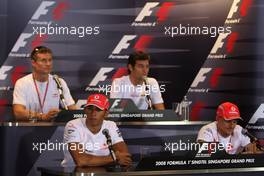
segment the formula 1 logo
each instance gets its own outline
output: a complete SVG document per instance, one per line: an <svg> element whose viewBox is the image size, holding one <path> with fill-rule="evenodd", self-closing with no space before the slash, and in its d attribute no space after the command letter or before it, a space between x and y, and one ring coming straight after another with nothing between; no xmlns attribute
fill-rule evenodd
<svg viewBox="0 0 264 176"><path fill-rule="evenodd" d="M130 25L133 26L145 26L149 27L152 26L156 26L157 22L159 23L164 21L167 19L169 12L171 8L174 4L173 2L164 2L157 11L155 15L153 15L154 13L154 9L161 3L159 2L147 2L136 18L135 21ZM146 21L145 19L151 16L155 16L158 18L153 22L143 22L143 20Z"/></svg>
<svg viewBox="0 0 264 176"><path fill-rule="evenodd" d="M110 77L109 74L115 69L112 67L102 67L96 74L89 84L86 88L85 91L92 92L97 92L107 94L109 92L110 92L111 87L110 85L106 85L105 81ZM101 82L103 82L103 84L98 84Z"/></svg>
<svg viewBox="0 0 264 176"><path fill-rule="evenodd" d="M53 6L57 3L54 1L42 1L40 5L33 15L30 21L29 20L29 24L40 25L47 25L52 23L52 20L59 20L63 18L65 11L69 8L69 4L65 2L60 2L55 6ZM46 16L51 10L52 8L52 19L48 20L45 18L43 18L47 20L41 21L38 20L43 16Z"/></svg>
<svg viewBox="0 0 264 176"><path fill-rule="evenodd" d="M250 124L254 124L257 123L258 120L263 119L264 119L264 104L261 104L257 110L253 115L249 121L248 123Z"/></svg>
<svg viewBox="0 0 264 176"><path fill-rule="evenodd" d="M192 87L197 87L199 83L204 82L206 78L206 76L204 76L212 70L212 68L201 68L199 72L195 78L191 86Z"/></svg>
<svg viewBox="0 0 264 176"><path fill-rule="evenodd" d="M122 50L126 50L130 47L132 42L137 38L137 35L124 35L117 45L116 46L112 52L112 54L107 58L114 59L128 59L129 55L121 55L120 53L124 51ZM153 38L152 36L146 35L141 35L136 41L134 46L133 49L143 51L148 47L151 42ZM127 53L131 53L132 51L132 50L129 52L125 52Z"/></svg>
<svg viewBox="0 0 264 176"><path fill-rule="evenodd" d="M107 75L105 74L109 73L115 69L112 67L102 67L104 68L100 68L100 69L97 73L93 79L89 84L89 86L94 86L99 85L97 84L101 81L105 81L107 79Z"/></svg>
<svg viewBox="0 0 264 176"><path fill-rule="evenodd" d="M232 4L226 20L225 23L228 24L233 24L240 23L241 19L240 17L244 17L248 14L248 10L252 3L252 0L233 0L233 2Z"/></svg>
<svg viewBox="0 0 264 176"><path fill-rule="evenodd" d="M227 54L229 54L233 53L235 47L236 41L237 41L239 36L237 32L233 32L231 33L220 33L209 55L208 54L208 59L222 59L227 58Z"/></svg>
<svg viewBox="0 0 264 176"><path fill-rule="evenodd" d="M26 53L29 48L29 44L30 42L31 46L32 49L36 47L37 46L42 45L43 41L47 39L47 35L39 36L41 35L34 35L31 33L22 33L19 37L11 51L11 54L10 52L9 56L18 57L28 57L31 55L28 53ZM23 49L27 51L22 52L18 52L21 50Z"/></svg>
<svg viewBox="0 0 264 176"><path fill-rule="evenodd" d="M28 45L30 38L34 35L30 33L22 33L19 37L12 49L9 55L9 56L14 57L29 57L29 54L27 53L16 53L20 50L24 48Z"/></svg>
<svg viewBox="0 0 264 176"><path fill-rule="evenodd" d="M14 66L4 66L0 67L0 80L6 80L7 76L8 76L7 72L11 70L13 67Z"/></svg>
<svg viewBox="0 0 264 176"><path fill-rule="evenodd" d="M22 33L19 37L17 41L11 51L12 52L18 52L18 51L21 47L25 47L28 42L27 40L33 35L30 33Z"/></svg>
<svg viewBox="0 0 264 176"><path fill-rule="evenodd" d="M190 87L188 91L189 92L203 93L207 93L210 89L210 88L214 88L218 87L219 83L219 79L221 76L223 72L223 68L219 67L213 69L211 68L201 68ZM205 84L209 87L206 87L198 88L198 85L202 83L204 83L207 78L208 78L208 80L207 82L209 83ZM209 73L210 74L210 78L207 77L209 77Z"/></svg>
<svg viewBox="0 0 264 176"><path fill-rule="evenodd" d="M226 147L226 149L223 143L203 143L199 145L199 149L198 152L197 152L195 157L211 157L211 155L216 153L220 151L224 151L224 150L228 151L232 149L232 146L229 142Z"/></svg>
<svg viewBox="0 0 264 176"><path fill-rule="evenodd" d="M207 78L207 74L213 69L211 68L201 68L197 75L196 76L188 91L189 92L204 93L208 92L210 90L207 88L197 88L197 87L199 83L203 83L206 79Z"/></svg>
<svg viewBox="0 0 264 176"><path fill-rule="evenodd" d="M41 17L39 16L45 15L47 14L49 10L48 8L56 3L54 2L56 1L43 1L38 8L34 14L31 19L33 20L37 20Z"/></svg>

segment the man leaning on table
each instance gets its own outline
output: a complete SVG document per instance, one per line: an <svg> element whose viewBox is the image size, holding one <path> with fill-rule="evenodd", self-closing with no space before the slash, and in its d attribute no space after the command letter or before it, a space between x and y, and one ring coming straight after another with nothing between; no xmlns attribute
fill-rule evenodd
<svg viewBox="0 0 264 176"><path fill-rule="evenodd" d="M49 121L53 118L59 113L60 97L58 86L55 80L54 81L54 76L50 74L52 70L53 64L53 58L52 51L48 48L44 46L39 46L34 48L31 54L31 64L33 69L32 73L25 76L16 81L13 94L13 110L16 120L23 120L25 121L30 119L30 116L34 116L35 120ZM62 78L58 78L62 88L62 93L64 97L67 108L70 110L76 109L74 101L70 93L70 91L66 83Z"/></svg>
<svg viewBox="0 0 264 176"><path fill-rule="evenodd" d="M119 130L117 126L114 122L106 120L105 119L108 113L109 105L108 99L105 95L101 94L93 94L88 97L87 102L85 106L84 111L88 118L79 118L68 122L65 128L64 133L64 141L67 145L68 150L64 150L64 159L61 166L77 166L81 167L90 166L101 166L111 164L115 162L110 154L107 143L106 137L103 133L103 131L107 130L112 141L113 146L113 150L116 157L116 162L121 165L127 166L131 165L131 155L129 154L127 146L123 139Z"/></svg>
<svg viewBox="0 0 264 176"><path fill-rule="evenodd" d="M256 153L256 148L255 144L250 142L250 138L242 133L243 128L239 125L237 124L239 119L240 120L241 120L240 113L238 107L234 104L229 102L225 102L225 103L220 104L217 109L216 117L216 121L213 122L202 127L198 133L197 142L218 142L223 144L227 153L230 154L237 154L242 152L249 153Z"/></svg>

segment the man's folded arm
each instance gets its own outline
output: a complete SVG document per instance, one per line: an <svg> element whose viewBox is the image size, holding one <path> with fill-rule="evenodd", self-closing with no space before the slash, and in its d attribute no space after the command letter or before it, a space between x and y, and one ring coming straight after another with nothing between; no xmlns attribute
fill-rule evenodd
<svg viewBox="0 0 264 176"><path fill-rule="evenodd" d="M113 163L113 160L110 155L106 156L96 156L89 154L85 153L82 149L81 151L78 147L75 146L80 146L80 144L78 143L68 143L69 151L75 163L78 167L93 166L101 166Z"/></svg>

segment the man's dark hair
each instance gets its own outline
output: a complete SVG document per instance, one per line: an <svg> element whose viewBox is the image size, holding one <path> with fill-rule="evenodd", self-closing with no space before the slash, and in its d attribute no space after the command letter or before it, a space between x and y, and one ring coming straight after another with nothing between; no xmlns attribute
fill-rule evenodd
<svg viewBox="0 0 264 176"><path fill-rule="evenodd" d="M135 66L137 60L146 60L150 61L150 56L146 53L145 53L142 51L137 51L131 54L130 55L128 59L127 67L129 64L133 67ZM130 75L130 71L128 68L128 72Z"/></svg>
<svg viewBox="0 0 264 176"><path fill-rule="evenodd" d="M35 60L37 59L36 56L37 54L42 53L48 53L52 54L52 51L48 48L44 46L38 46L36 47L35 47L31 53L31 60L37 61Z"/></svg>

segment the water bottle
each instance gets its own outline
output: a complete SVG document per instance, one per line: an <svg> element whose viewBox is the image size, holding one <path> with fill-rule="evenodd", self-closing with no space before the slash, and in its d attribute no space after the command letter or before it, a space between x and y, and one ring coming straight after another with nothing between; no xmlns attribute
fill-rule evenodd
<svg viewBox="0 0 264 176"><path fill-rule="evenodd" d="M185 97L184 95L184 99L182 101L182 119L185 121L189 121L189 102L186 95Z"/></svg>

